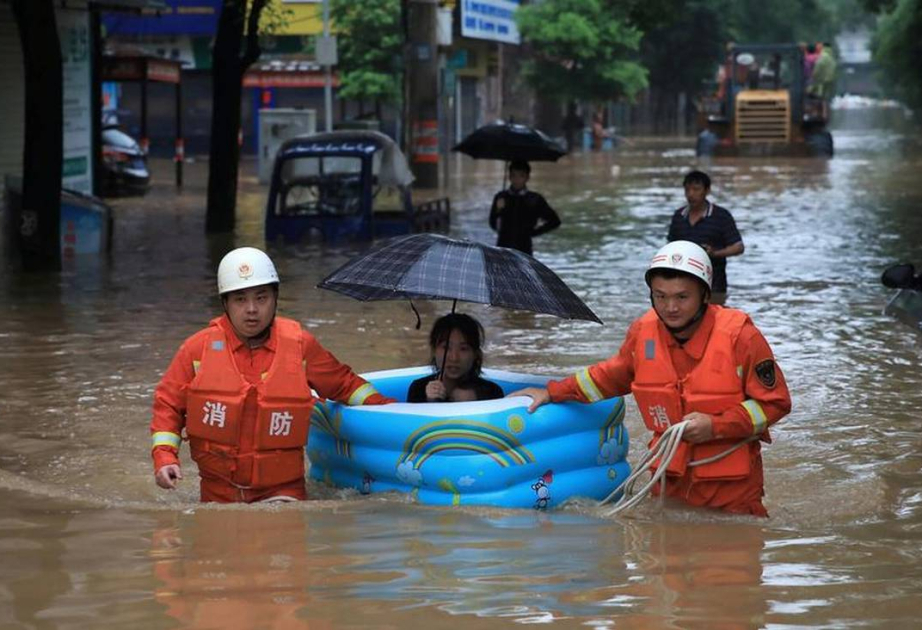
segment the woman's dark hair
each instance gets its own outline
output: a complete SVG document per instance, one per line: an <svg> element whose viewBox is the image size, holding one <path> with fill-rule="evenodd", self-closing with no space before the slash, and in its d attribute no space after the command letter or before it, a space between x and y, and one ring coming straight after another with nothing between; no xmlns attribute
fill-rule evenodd
<svg viewBox="0 0 922 630"><path fill-rule="evenodd" d="M482 344L485 339L484 329L478 321L469 315L458 313L452 313L441 317L435 322L430 333L430 347L434 353L440 343L449 341L452 331L456 329L462 334L466 342L475 351L475 358L469 375L476 377L480 375L483 359ZM436 359L433 355L433 365Z"/></svg>

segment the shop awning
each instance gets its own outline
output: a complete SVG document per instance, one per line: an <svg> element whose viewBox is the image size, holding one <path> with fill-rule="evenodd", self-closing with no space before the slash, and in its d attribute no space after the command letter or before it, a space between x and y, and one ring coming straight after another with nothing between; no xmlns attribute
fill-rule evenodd
<svg viewBox="0 0 922 630"><path fill-rule="evenodd" d="M137 81L146 80L150 81L176 84L180 83L181 68L182 62L143 56L105 56L102 58L101 77L102 81Z"/></svg>
<svg viewBox="0 0 922 630"><path fill-rule="evenodd" d="M254 64L245 74L243 78L243 86L249 88L280 88L284 87L299 88L320 88L325 86L325 75L323 67L313 61L297 60L289 61L274 60L267 62ZM334 73L331 78L332 87L339 87L339 77Z"/></svg>

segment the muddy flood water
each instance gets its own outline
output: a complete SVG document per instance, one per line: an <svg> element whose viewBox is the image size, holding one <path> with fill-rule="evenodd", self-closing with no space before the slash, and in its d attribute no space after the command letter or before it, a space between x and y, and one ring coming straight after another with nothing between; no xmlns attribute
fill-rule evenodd
<svg viewBox="0 0 922 630"><path fill-rule="evenodd" d="M746 244L746 254L729 262L730 304L748 311L771 343L792 391L794 411L773 429L774 443L764 449L768 520L729 517L648 501L628 515L608 519L588 501L549 511L419 507L402 496L366 495L310 484L313 500L298 505L217 507L198 504L195 470L183 446L186 477L177 493L159 491L152 478L148 425L153 388L182 340L220 311L213 280L219 258L233 245L263 246L260 220L266 189L255 181L253 163L244 166L237 238L207 240L203 235L204 164L189 164L182 195L170 187L170 165L158 165L159 186L146 198L116 200L115 249L109 261L72 261L60 276L24 276L3 270L0 286L0 629L488 628L543 622L565 628L918 628L922 578L922 334L882 313L891 293L878 282L884 267L903 260L922 264L922 145L918 134L840 113L834 159L696 159L688 140L632 141L613 152L567 156L557 164L535 164L531 184L559 210L564 226L536 241L536 252L605 322L604 326L465 304L459 308L480 318L487 331L486 366L545 375L564 375L615 353L630 322L649 306L642 279L646 263L663 241L671 212L682 203L681 176L696 165L714 178L712 199L733 212ZM360 372L426 363L426 328L450 304L421 302L422 331L406 303L362 303L314 288L319 280L365 246L309 244L269 247L282 277L280 312L303 322L334 354ZM493 241L486 220L490 199L503 180L499 164L465 159L450 163L454 237ZM626 424L634 440L629 460L640 460L644 430L630 398Z"/></svg>

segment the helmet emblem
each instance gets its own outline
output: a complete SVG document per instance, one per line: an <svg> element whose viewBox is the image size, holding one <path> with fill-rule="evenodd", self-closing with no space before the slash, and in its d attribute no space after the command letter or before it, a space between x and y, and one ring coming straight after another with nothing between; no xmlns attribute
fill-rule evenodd
<svg viewBox="0 0 922 630"><path fill-rule="evenodd" d="M247 279L253 275L253 269L249 263L244 262L240 264L237 270L238 276L242 279Z"/></svg>
<svg viewBox="0 0 922 630"><path fill-rule="evenodd" d="M674 265L680 265L683 259L683 255L678 253L675 253L671 255L671 263Z"/></svg>

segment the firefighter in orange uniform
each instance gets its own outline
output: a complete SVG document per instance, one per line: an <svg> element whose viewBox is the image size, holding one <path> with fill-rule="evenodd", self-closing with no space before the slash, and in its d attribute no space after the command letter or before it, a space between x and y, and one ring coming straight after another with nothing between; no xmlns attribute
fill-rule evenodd
<svg viewBox="0 0 922 630"><path fill-rule="evenodd" d="M178 455L184 429L189 441L192 458L199 465L201 501L224 503L306 499L304 456L314 398L311 388L324 397L354 405L393 403L338 360L294 320L276 316L279 280L273 262L261 250L245 247L228 252L219 265L217 282L225 313L184 342L155 391L151 428L155 481L161 488L174 489L182 476Z"/></svg>
<svg viewBox="0 0 922 630"><path fill-rule="evenodd" d="M791 401L785 380L764 337L744 312L709 304L712 268L704 249L688 241L673 241L657 251L646 274L653 308L632 323L618 354L561 381L551 381L546 388L527 388L511 394L532 396L529 412L548 402L578 401L587 403L632 392L647 428L652 431L651 449L668 426L687 420L681 447L666 469L666 494L694 506L705 506L730 512L768 517L761 500L764 493L760 442L770 443L769 427L790 412ZM740 448L730 449L748 439Z"/></svg>

